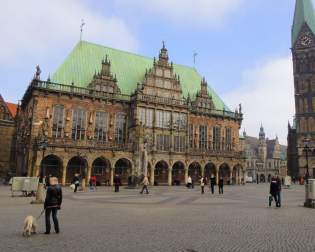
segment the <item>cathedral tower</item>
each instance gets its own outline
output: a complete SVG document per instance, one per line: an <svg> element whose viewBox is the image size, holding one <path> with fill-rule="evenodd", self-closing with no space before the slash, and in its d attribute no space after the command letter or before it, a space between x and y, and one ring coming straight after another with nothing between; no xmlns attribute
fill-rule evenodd
<svg viewBox="0 0 315 252"><path fill-rule="evenodd" d="M312 0L296 0L295 12L292 30L292 50L294 74L295 100L296 132L296 150L298 153L298 157L299 175L305 176L306 172L306 165L305 156L302 151L303 141L306 137L311 140L310 145L314 145L315 135L315 35L315 15L313 7ZM315 168L315 163L310 160L309 165L311 177L313 174L313 168Z"/></svg>

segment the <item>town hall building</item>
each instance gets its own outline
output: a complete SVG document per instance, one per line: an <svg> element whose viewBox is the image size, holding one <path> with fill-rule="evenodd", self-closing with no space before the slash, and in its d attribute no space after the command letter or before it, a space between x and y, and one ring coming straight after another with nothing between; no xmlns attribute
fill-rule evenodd
<svg viewBox="0 0 315 252"><path fill-rule="evenodd" d="M87 180L94 174L99 184L112 184L114 175L120 175L124 185L132 175L148 174L151 184L160 185L185 184L189 175L197 182L201 175L223 177L226 183L240 183L245 173L243 152L240 147L239 131L243 117L241 105L234 111L230 110L194 68L173 63L169 59L168 51L163 43L157 58L150 58L84 41L80 41L54 74L44 82L41 77L41 69L37 67L36 74L27 88L19 107L16 121L17 127L17 149L16 158L18 170L25 171L31 176L46 176L50 174L58 177L63 185L70 182L76 172Z"/></svg>

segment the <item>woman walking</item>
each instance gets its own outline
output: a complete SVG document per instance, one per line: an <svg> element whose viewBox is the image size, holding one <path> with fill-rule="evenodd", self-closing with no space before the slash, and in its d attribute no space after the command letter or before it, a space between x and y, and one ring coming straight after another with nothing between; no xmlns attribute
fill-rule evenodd
<svg viewBox="0 0 315 252"><path fill-rule="evenodd" d="M52 217L54 225L55 232L58 233L60 232L58 219L57 216L57 211L61 209L60 208L62 203L62 192L61 188L58 184L58 179L55 177L51 177L50 180L50 185L47 189L46 198L44 203L45 215L45 220L46 230L45 234L50 234L51 227L50 220L50 215L52 215Z"/></svg>

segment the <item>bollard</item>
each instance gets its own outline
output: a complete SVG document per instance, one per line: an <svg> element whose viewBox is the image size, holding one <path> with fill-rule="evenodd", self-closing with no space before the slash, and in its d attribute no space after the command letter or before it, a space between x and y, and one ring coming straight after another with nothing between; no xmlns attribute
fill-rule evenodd
<svg viewBox="0 0 315 252"><path fill-rule="evenodd" d="M36 199L32 201L31 200L31 204L43 204L44 202L43 195L44 191L44 187L43 183L38 183L38 187L36 193Z"/></svg>

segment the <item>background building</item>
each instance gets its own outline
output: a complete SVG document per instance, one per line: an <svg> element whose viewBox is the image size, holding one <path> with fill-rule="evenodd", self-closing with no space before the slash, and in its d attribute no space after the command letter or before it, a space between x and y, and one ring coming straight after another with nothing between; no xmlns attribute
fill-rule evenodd
<svg viewBox="0 0 315 252"><path fill-rule="evenodd" d="M4 178L7 177L8 173L15 173L15 136L16 132L15 123L15 118L17 111L17 105L9 102L5 102L0 94L0 137L1 141L0 148L0 178Z"/></svg>
<svg viewBox="0 0 315 252"><path fill-rule="evenodd" d="M208 176L212 173L218 177L222 175L227 183L239 183L245 172L243 164L244 160L240 147L239 134L242 118L241 107L232 113L223 102L193 68L169 62L168 52L164 44L157 60L86 42L81 40L54 75L46 81L41 81L39 67L22 100L17 119L17 164L20 170L26 171L33 176L52 174L60 178L63 184L69 183L76 171L89 180L91 174L96 175L99 183L112 183L114 174L119 174L125 184L131 175L138 175L147 173L152 184L160 184L185 183L189 174L196 182L201 174Z"/></svg>
<svg viewBox="0 0 315 252"><path fill-rule="evenodd" d="M309 176L315 176L315 160L314 156L315 140L315 55L315 15L312 2L311 0L297 0L296 4L294 20L292 30L292 50L294 77L295 97L295 121L293 125L289 125L288 132L288 166L289 174L293 176L305 176L307 173L307 165L309 168ZM303 150L307 143L307 151L309 162L306 162L306 154Z"/></svg>
<svg viewBox="0 0 315 252"><path fill-rule="evenodd" d="M247 176L251 177L255 180L259 177L259 181L265 181L272 176L277 175L282 176L282 177L287 175L287 167L286 154L287 150L286 146L280 145L277 137L274 139L270 139L266 138L263 126L261 125L258 138L255 137L247 136L244 130L243 136L244 146L244 150L246 158L246 166Z"/></svg>

